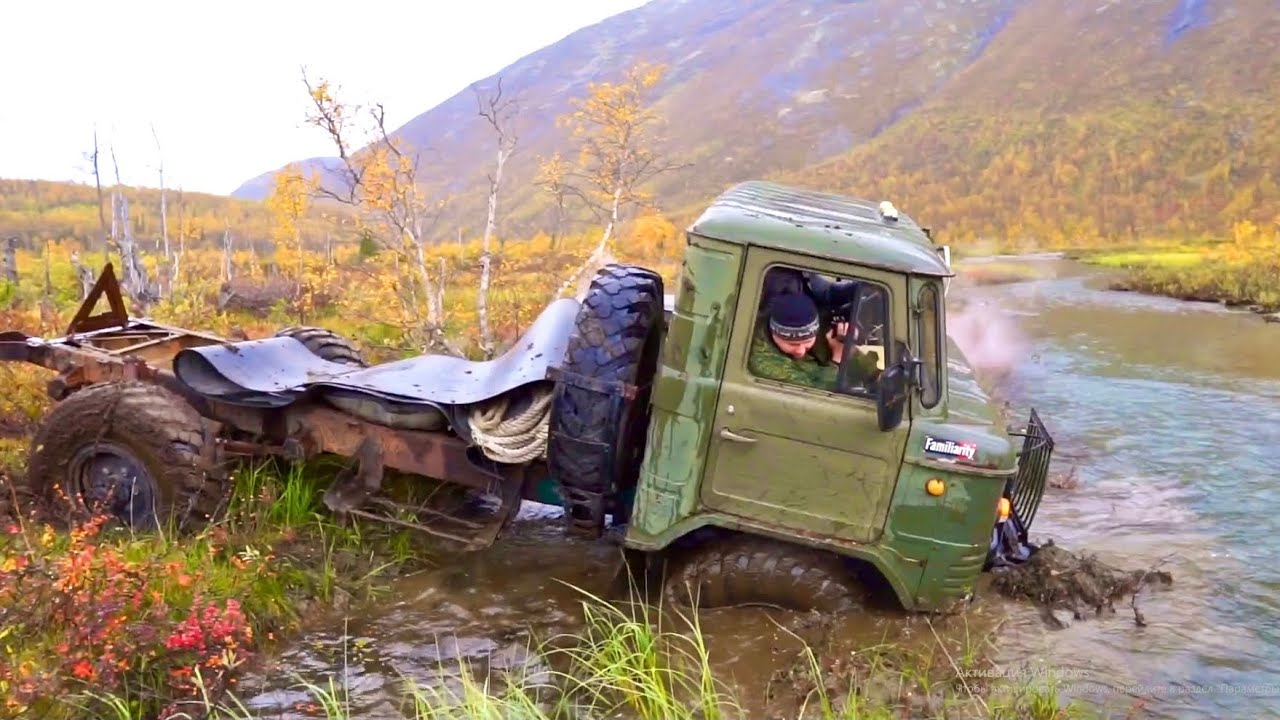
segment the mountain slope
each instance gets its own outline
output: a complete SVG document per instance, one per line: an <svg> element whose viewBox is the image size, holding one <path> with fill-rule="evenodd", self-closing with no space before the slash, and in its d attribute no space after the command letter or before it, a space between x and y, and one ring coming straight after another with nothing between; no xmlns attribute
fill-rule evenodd
<svg viewBox="0 0 1280 720"><path fill-rule="evenodd" d="M655 107L668 119L661 148L694 166L656 181L659 200L666 208L689 209L736 180L765 176L893 198L911 213L969 235L1057 232L1119 234L1185 229L1219 229L1239 216L1269 219L1276 211L1276 101L1280 94L1280 11L1273 0L752 0L719 4L681 0L658 0L590 26L501 70L504 87L525 97L520 151L508 164L502 233L523 233L545 224L544 202L531 182L538 158L557 150L573 156L565 131L554 124L591 81L616 79L633 62L644 60L668 64L669 73L655 90ZM428 153L424 181L453 193L465 227L479 228L484 216L484 174L490 170L494 141L468 90L414 118L395 133ZM239 196L259 195L261 183L236 191Z"/></svg>

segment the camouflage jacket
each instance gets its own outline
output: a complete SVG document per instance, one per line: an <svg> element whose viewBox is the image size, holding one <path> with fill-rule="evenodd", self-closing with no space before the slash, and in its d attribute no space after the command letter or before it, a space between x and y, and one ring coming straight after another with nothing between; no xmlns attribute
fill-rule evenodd
<svg viewBox="0 0 1280 720"><path fill-rule="evenodd" d="M796 359L782 353L772 341L766 328L760 328L754 335L748 363L749 372L759 377L829 391L835 391L839 365L831 362L829 350L826 346L825 336L820 335L812 350L803 359ZM856 365L851 368L850 378L856 385L860 379L867 386L878 371L875 360L865 355L856 355L853 359ZM821 356L816 356L821 344Z"/></svg>

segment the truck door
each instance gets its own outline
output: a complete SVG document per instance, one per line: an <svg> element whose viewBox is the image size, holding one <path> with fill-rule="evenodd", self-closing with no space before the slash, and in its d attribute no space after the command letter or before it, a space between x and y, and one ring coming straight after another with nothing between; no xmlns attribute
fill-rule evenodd
<svg viewBox="0 0 1280 720"><path fill-rule="evenodd" d="M713 428L701 493L703 503L716 510L793 529L861 542L872 542L882 534L910 424L908 418L893 431L883 432L878 429L874 397L869 391L858 397L758 376L749 369L749 357L756 332L768 340L767 316L761 323L763 292L779 286L776 273L765 283L766 272L812 271L834 279L862 281L859 320L866 335L858 340L862 352L877 352L881 369L896 358L887 357L896 340L906 341L908 317L905 280L901 275L862 267L851 278L849 265L807 258L797 263L795 256L752 246L748 255ZM827 344L821 333L815 343Z"/></svg>

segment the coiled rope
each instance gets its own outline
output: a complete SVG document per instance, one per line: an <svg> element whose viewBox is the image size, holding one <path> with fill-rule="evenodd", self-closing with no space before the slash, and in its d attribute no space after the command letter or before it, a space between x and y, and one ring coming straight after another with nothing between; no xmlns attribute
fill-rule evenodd
<svg viewBox="0 0 1280 720"><path fill-rule="evenodd" d="M472 440L489 459L506 463L522 463L545 455L549 430L549 411L552 395L552 386L546 385L534 388L528 408L511 417L505 417L511 404L511 393L506 393L486 403L477 405L471 409L468 419Z"/></svg>

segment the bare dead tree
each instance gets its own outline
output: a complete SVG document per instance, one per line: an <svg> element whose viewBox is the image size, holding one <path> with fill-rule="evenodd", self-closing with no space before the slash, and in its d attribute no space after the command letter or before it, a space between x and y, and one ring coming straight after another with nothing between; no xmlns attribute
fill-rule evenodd
<svg viewBox="0 0 1280 720"><path fill-rule="evenodd" d="M179 279L181 255L185 253L185 241L188 230L185 212L184 192L180 186L178 192L178 227L180 250L178 255L171 255L166 231L165 247L166 259L169 265L169 294L172 295L174 288L178 285Z"/></svg>
<svg viewBox="0 0 1280 720"><path fill-rule="evenodd" d="M222 277L223 282L230 282L233 276L233 262L232 237L229 227L229 221L225 225L222 246L223 250Z"/></svg>
<svg viewBox="0 0 1280 720"><path fill-rule="evenodd" d="M92 269L82 264L78 251L73 251L71 257L72 265L81 287L81 291L80 298L83 299L87 297L96 280L94 272Z"/></svg>
<svg viewBox="0 0 1280 720"><path fill-rule="evenodd" d="M420 153L408 151L386 131L384 106L378 104L366 109L373 125L371 141L359 152L353 151L350 142L350 121L360 113L361 107L348 107L333 97L325 80L312 85L303 68L302 78L314 106L314 112L308 115L308 122L326 132L335 145L340 163L334 172L341 177L341 188L328 189L323 182L317 183L316 194L346 205L376 219L396 237L393 243L382 239L379 243L395 253L397 269L403 265L414 277L415 282L400 282L398 296L407 317L415 316L419 293L427 306L425 323L421 323L424 343L428 348L438 348L457 355L463 354L444 334L443 312L427 262L426 246L444 207L444 201L431 202L417 182Z"/></svg>
<svg viewBox="0 0 1280 720"><path fill-rule="evenodd" d="M99 155L100 151L96 124L93 133L93 149L90 157L92 164L97 196L98 211L100 222L100 242L108 261L110 260L110 246L108 242L108 228L105 216L103 191L100 176Z"/></svg>
<svg viewBox="0 0 1280 720"><path fill-rule="evenodd" d="M116 183L113 193L113 241L122 259L123 269L123 285L133 301L144 308L157 299L151 291L144 266L133 234L129 216L129 208L127 196L120 178L118 161L112 144L109 149L113 165Z"/></svg>
<svg viewBox="0 0 1280 720"><path fill-rule="evenodd" d="M16 256L17 248L20 240L18 236L10 236L3 241L3 255L2 272L3 280L14 285L15 287L19 284L19 279Z"/></svg>
<svg viewBox="0 0 1280 720"><path fill-rule="evenodd" d="M153 123L151 129L156 145L159 158L158 165L160 197L160 207L161 225L164 259L166 263L170 262L171 252L167 226L167 198L164 177L164 165L162 148ZM171 296L173 287L171 278L169 292Z"/></svg>
<svg viewBox="0 0 1280 720"><path fill-rule="evenodd" d="M495 350L488 318L488 299L491 276L491 239L496 229L498 201L504 167L506 163L515 152L519 139L513 124L520 111L519 100L514 97L503 97L502 77L498 77L494 91L485 97L476 86L472 88L476 96L479 116L485 119L495 133L497 142L495 170L487 175L489 186L487 216L482 245L480 288L477 297L477 306L481 346L485 359L492 358ZM500 250L504 243L500 239Z"/></svg>

